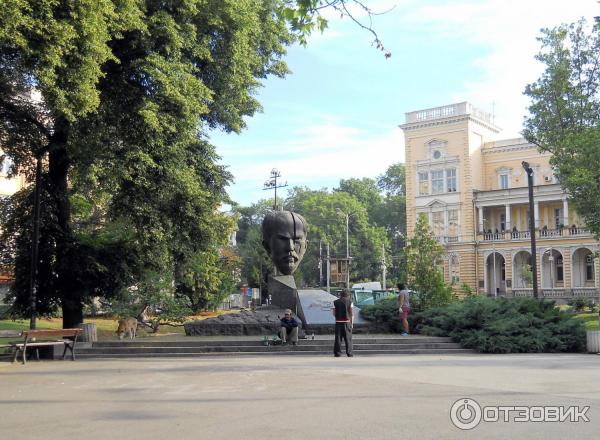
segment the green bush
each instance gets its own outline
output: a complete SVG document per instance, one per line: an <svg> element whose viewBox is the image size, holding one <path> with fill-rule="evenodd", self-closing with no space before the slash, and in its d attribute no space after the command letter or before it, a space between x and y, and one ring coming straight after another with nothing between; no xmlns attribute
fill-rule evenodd
<svg viewBox="0 0 600 440"><path fill-rule="evenodd" d="M361 317L373 323L376 331L395 333L399 333L403 331L401 322L399 318L399 305L397 296L393 296L382 300L375 304L361 307ZM420 325L420 314L409 314L408 319L411 333L414 333L413 329L417 330ZM411 296L411 305L413 299Z"/></svg>
<svg viewBox="0 0 600 440"><path fill-rule="evenodd" d="M498 299L474 296L450 304L444 307L433 308L421 313L419 317L420 332L431 336L449 336L466 348L471 348L481 352L492 353L561 352L575 352L584 351L586 334L584 325L569 313L560 311L552 301L532 299L532 298Z"/></svg>
<svg viewBox="0 0 600 440"><path fill-rule="evenodd" d="M574 298L569 301L568 305L572 307L576 312L580 313L586 311L587 308L592 314L595 310L596 306L591 299L587 298L577 297L579 298Z"/></svg>

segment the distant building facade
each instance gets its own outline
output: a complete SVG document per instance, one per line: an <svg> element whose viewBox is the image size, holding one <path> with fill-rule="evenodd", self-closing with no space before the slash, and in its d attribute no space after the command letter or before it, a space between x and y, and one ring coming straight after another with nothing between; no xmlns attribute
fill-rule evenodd
<svg viewBox="0 0 600 440"><path fill-rule="evenodd" d="M598 259L593 257L599 246L569 203L567 195L555 178L549 162L550 154L539 152L536 147L521 138L494 141L500 130L494 125L492 116L465 102L406 113L406 122L400 126L404 131L406 148L406 196L408 237L412 236L418 215L426 215L437 239L445 248L443 267L446 282L454 282L456 290L465 282L476 293L514 297L532 295L530 266L532 262L530 245L527 177L521 162L526 160L534 170L534 207L537 247L538 288L540 295L562 301L575 297L599 298L600 284Z"/></svg>

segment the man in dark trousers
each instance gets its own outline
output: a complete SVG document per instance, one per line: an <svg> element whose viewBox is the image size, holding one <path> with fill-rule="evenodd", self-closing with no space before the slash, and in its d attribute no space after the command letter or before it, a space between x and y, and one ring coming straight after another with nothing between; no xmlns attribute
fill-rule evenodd
<svg viewBox="0 0 600 440"><path fill-rule="evenodd" d="M336 321L335 328L334 357L341 357L341 341L344 340L346 349L346 353L349 358L353 356L352 336L353 316L353 306L351 298L351 291L348 289L344 289L340 298L334 301L333 313Z"/></svg>
<svg viewBox="0 0 600 440"><path fill-rule="evenodd" d="M281 326L279 335L284 345L286 343L291 341L292 345L297 345L298 339L298 322L293 318L291 309L286 309L284 317L280 319Z"/></svg>

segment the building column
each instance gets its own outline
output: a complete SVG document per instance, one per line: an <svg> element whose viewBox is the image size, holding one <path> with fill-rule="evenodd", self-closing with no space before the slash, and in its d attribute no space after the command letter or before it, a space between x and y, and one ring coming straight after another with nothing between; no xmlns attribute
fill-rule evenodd
<svg viewBox="0 0 600 440"><path fill-rule="evenodd" d="M567 199L563 199L563 219L562 223L566 229L569 225L569 212L568 203Z"/></svg>
<svg viewBox="0 0 600 440"><path fill-rule="evenodd" d="M512 228L511 223L511 208L509 204L506 204L505 207L505 230L507 231L511 231Z"/></svg>
<svg viewBox="0 0 600 440"><path fill-rule="evenodd" d="M479 206L478 208L478 212L479 216L478 215L479 232L483 232L483 226L484 228L483 222L484 218L483 213L483 207Z"/></svg>
<svg viewBox="0 0 600 440"><path fill-rule="evenodd" d="M535 228L538 229L539 229L540 222L539 215L539 202L535 201L537 202L534 202L534 210L535 224Z"/></svg>

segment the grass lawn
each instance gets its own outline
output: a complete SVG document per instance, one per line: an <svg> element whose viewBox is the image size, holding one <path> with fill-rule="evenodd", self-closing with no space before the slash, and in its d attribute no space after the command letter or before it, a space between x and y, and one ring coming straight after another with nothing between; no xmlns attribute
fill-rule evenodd
<svg viewBox="0 0 600 440"><path fill-rule="evenodd" d="M579 313L574 317L583 321L585 325L587 331L596 331L600 330L599 316L598 313Z"/></svg>
<svg viewBox="0 0 600 440"><path fill-rule="evenodd" d="M118 326L118 320L114 318L85 318L84 323L95 323L97 327L98 340L103 340L118 339L115 332ZM142 327L138 327L138 337L159 337L165 335L184 335L185 333L183 326L177 326L161 325L157 333L152 333L149 329ZM0 320L0 330L10 330L21 331L29 328L29 320ZM49 319L43 318L39 318L36 324L36 329L62 329L62 318L53 318ZM200 320L228 313L236 313L239 311L233 310L220 310L215 312L200 312L196 315L187 317L185 321ZM15 338L0 338L0 345L9 343L16 340Z"/></svg>

